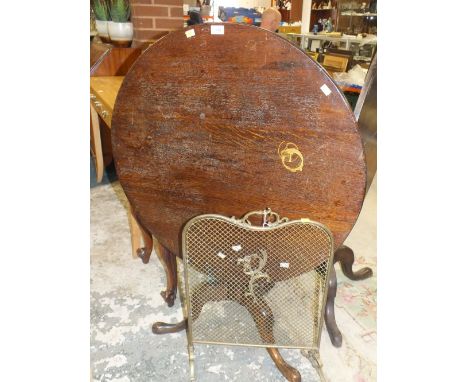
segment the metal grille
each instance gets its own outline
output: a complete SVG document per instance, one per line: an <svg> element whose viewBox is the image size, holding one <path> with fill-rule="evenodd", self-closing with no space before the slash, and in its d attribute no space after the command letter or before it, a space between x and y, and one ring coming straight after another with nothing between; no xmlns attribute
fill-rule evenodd
<svg viewBox="0 0 468 382"><path fill-rule="evenodd" d="M189 343L212 343L232 345L318 349L328 282L328 277L333 251L333 238L329 230L321 224L306 219L289 221L268 210L249 213L242 219L228 218L218 215L204 215L194 218L185 226L183 234L183 249L185 286L188 314ZM260 213L264 215L263 227L253 226L248 219L251 215ZM275 221L271 222L271 216L276 217Z"/></svg>

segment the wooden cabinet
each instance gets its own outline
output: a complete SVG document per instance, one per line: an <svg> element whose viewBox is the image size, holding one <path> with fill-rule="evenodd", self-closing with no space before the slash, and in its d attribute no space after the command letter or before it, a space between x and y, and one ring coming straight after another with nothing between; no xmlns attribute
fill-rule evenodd
<svg viewBox="0 0 468 382"><path fill-rule="evenodd" d="M320 31L322 30L318 20L328 19L331 18L333 25L336 26L337 12L336 13L337 2L332 1L329 3L325 1L320 1L312 0L312 6L310 22L310 31L313 31L314 25L318 25ZM329 6L331 8L326 8Z"/></svg>
<svg viewBox="0 0 468 382"><path fill-rule="evenodd" d="M371 34L377 34L377 0L366 1L346 0L340 0L339 3L337 17L337 24L336 31L348 34L353 34L353 35L362 33Z"/></svg>
<svg viewBox="0 0 468 382"><path fill-rule="evenodd" d="M356 0L338 0L329 2L318 0L312 0L312 7L310 21L310 31L313 31L314 25L319 25L319 32L321 29L320 25L317 21L331 18L334 27L334 31L355 35L360 33L377 34L377 0L371 0L364 1Z"/></svg>
<svg viewBox="0 0 468 382"><path fill-rule="evenodd" d="M291 0L291 7L290 16L289 18L291 23L294 22L301 21L302 19L302 14L303 0Z"/></svg>
<svg viewBox="0 0 468 382"><path fill-rule="evenodd" d="M279 11L281 14L281 21L284 22L290 23L290 12L292 11L285 9L279 9Z"/></svg>

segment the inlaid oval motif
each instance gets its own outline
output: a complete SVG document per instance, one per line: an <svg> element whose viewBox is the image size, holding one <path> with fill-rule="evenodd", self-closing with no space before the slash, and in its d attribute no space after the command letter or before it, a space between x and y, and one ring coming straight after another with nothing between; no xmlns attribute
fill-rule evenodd
<svg viewBox="0 0 468 382"><path fill-rule="evenodd" d="M304 162L303 156L298 147L298 146L293 143L289 142L287 143L282 141L278 148L278 153L282 162L282 164L288 171L293 172L302 171Z"/></svg>

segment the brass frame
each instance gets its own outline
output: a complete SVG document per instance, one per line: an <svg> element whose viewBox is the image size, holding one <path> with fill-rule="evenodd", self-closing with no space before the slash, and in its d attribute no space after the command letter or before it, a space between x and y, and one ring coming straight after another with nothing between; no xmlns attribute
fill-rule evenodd
<svg viewBox="0 0 468 382"><path fill-rule="evenodd" d="M287 217L281 218L278 213L274 212L269 208L268 209L249 212L239 219L233 216L229 218L225 216L216 214L207 214L199 215L189 220L185 225L182 232L182 250L184 271L185 291L185 303L183 306L184 313L187 318L188 353L189 357L190 377L190 381L195 381L194 348L194 343L203 344L211 344L233 346L239 346L269 348L301 349L302 355L309 359L314 367L317 371L322 382L326 381L322 368L322 362L320 358L319 350L324 319L331 267L333 267L334 243L333 234L326 226L321 223L305 218L290 221ZM193 340L190 295L188 277L188 270L186 234L191 225L195 222L207 218L214 218L237 224L242 227L258 231L269 231L285 227L285 226L299 223L308 224L322 228L328 235L330 242L330 254L325 282L324 292L322 298L322 306L319 319L316 346L309 347L259 344L252 344L234 343ZM249 216L258 215L263 216L263 222L262 226L254 226L249 220ZM269 221L272 216L275 220Z"/></svg>

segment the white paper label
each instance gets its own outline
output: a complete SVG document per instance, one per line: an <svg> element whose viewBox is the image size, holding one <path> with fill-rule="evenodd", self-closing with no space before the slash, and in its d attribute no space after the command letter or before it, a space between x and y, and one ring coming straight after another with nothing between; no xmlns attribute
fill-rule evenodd
<svg viewBox="0 0 468 382"><path fill-rule="evenodd" d="M242 248L242 246L240 245L236 245L232 246L232 248L235 252L239 252Z"/></svg>
<svg viewBox="0 0 468 382"><path fill-rule="evenodd" d="M195 36L195 30L193 29L192 29L185 31L185 33L187 38L191 38L191 37Z"/></svg>
<svg viewBox="0 0 468 382"><path fill-rule="evenodd" d="M289 262L281 262L280 265L281 268L289 268Z"/></svg>
<svg viewBox="0 0 468 382"><path fill-rule="evenodd" d="M331 91L326 84L323 84L320 89L321 89L323 93L327 96L332 93L331 92Z"/></svg>
<svg viewBox="0 0 468 382"><path fill-rule="evenodd" d="M211 25L211 34L220 35L224 35L224 25Z"/></svg>
<svg viewBox="0 0 468 382"><path fill-rule="evenodd" d="M220 251L220 252L217 253L217 256L223 259L227 256L226 255Z"/></svg>

